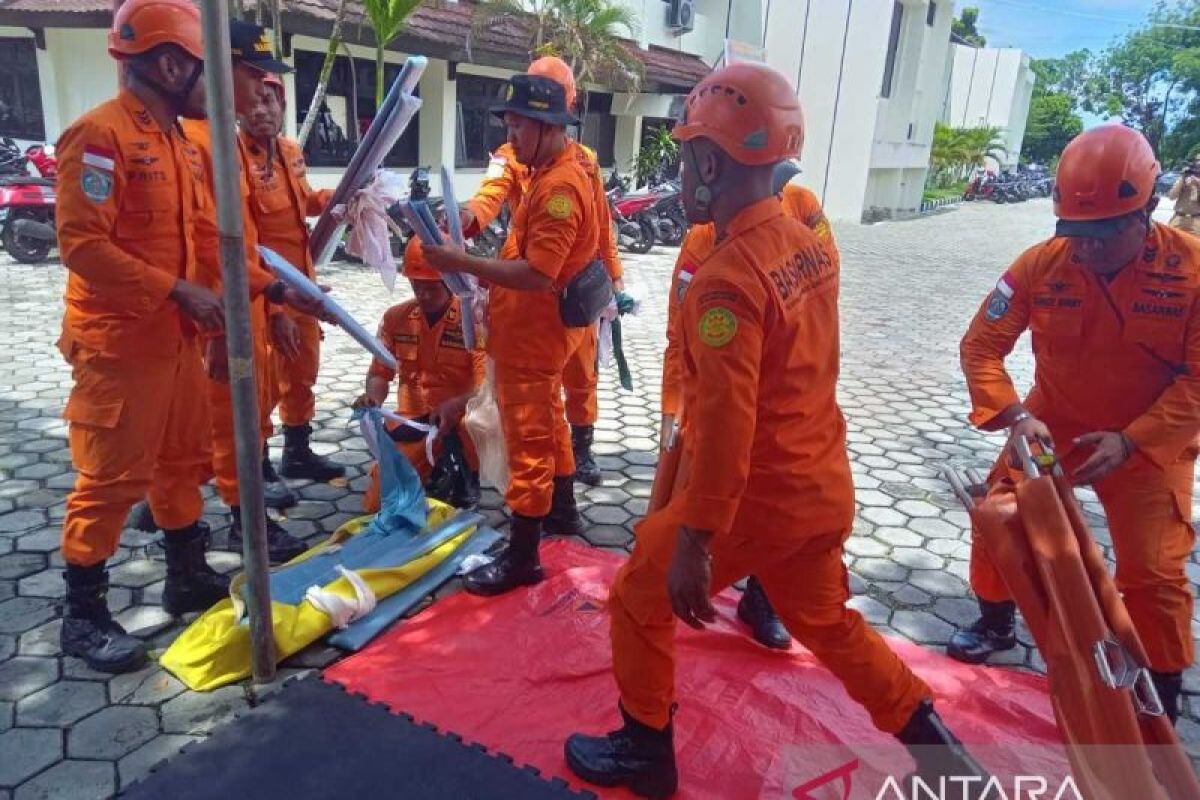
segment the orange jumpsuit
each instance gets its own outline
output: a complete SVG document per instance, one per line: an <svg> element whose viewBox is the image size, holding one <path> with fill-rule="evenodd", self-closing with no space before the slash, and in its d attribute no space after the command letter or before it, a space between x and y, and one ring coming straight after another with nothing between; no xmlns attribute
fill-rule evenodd
<svg viewBox="0 0 1200 800"><path fill-rule="evenodd" d="M1036 365L1034 387L1024 401L1025 408L1049 427L1058 453L1069 469L1079 466L1092 449L1073 447L1074 438L1089 432L1123 431L1137 448L1131 459L1093 486L1105 510L1117 558L1116 582L1156 672L1185 670L1194 659L1191 625L1193 598L1184 567L1196 539L1191 523L1193 477L1200 423L1200 311L1195 303L1200 282L1200 242L1192 235L1155 223L1142 255L1108 282L1071 262L1070 241L1055 238L1027 250L1004 275L975 318L961 344L961 360L973 403L972 422L984 430L996 430L1001 413L1021 401L1003 363L1023 332L1030 328ZM1010 599L1005 584L981 546L972 548L971 584L979 598L995 602ZM1002 458L992 476L997 477L1010 471Z"/></svg>
<svg viewBox="0 0 1200 800"><path fill-rule="evenodd" d="M315 270L308 247L307 217L321 214L333 193L329 190L315 191L309 186L306 176L307 167L298 142L282 137L276 137L274 152L264 151L243 132L240 145L248 158L251 205L260 243L274 250L315 280ZM277 388L280 419L286 426L302 426L312 421L315 409L313 390L318 372L322 334L318 318L290 310L283 312L291 315L298 329L300 350L298 357L290 359L271 349L272 369Z"/></svg>
<svg viewBox="0 0 1200 800"><path fill-rule="evenodd" d="M134 94L123 90L118 97L93 109L66 130L58 142L57 226L62 258L69 271L60 351L72 366L74 383L65 411L77 484L68 498L63 531L63 557L70 563L86 567L104 561L116 551L126 516L133 504L146 495L155 520L167 531L188 527L202 515L201 486L209 457L209 415L199 337L193 324L168 297L178 279L194 279L196 265L192 229L197 208L208 200L202 191L203 169L197 149L176 129L164 133Z"/></svg>
<svg viewBox="0 0 1200 800"><path fill-rule="evenodd" d="M492 286L489 299L488 354L494 359L497 400L507 445L511 480L505 499L513 512L528 517L545 517L550 511L554 478L573 476L575 471L570 434L563 412L562 391L563 372L569 359L592 329L564 327L558 311L559 291L597 255L603 222L595 205L594 176L583 165L586 156L580 144L569 142L563 152L534 174L514 212L509 237L504 246L503 258L525 260L536 270L554 280L551 288L541 292L522 291Z"/></svg>
<svg viewBox="0 0 1200 800"><path fill-rule="evenodd" d="M410 419L427 418L437 407L448 400L473 392L484 380L486 369L485 352L466 350L462 328L460 299L454 296L444 315L431 326L415 299L391 307L383 316L377 336L396 357L400 368L396 412ZM431 469L423 441L397 443L397 448L408 458L424 481L428 480ZM371 472L371 483L364 496L364 512L377 513L380 503L378 471L374 467ZM373 360L368 373L391 382L397 374L377 360ZM458 432L469 462L477 462L470 436L461 423Z"/></svg>
<svg viewBox="0 0 1200 800"><path fill-rule="evenodd" d="M682 299L698 265L711 253L716 243L713 224L690 226L677 258L671 283L671 292L668 298L667 344L664 354L661 400L662 414L676 417L679 412L682 370L680 346L679 319L682 309ZM810 190L794 184L787 184L782 192L781 201L786 215L801 222L816 233L834 264L840 267L840 255L829 224L819 200Z"/></svg>
<svg viewBox="0 0 1200 800"><path fill-rule="evenodd" d="M276 279L263 265L257 251L258 235L251 205L249 155L240 139L238 145L240 164L244 246L251 301L251 321L254 349L254 361L261 433L264 441L274 432L270 414L275 401L275 387L267 343L268 313L284 313L279 309L270 307L262 292ZM240 506L237 474L232 401L229 384L210 380L208 386L212 411L212 464L218 494L227 505ZM211 177L206 177L203 191L208 192L207 213L198 215L196 229L198 265L201 283L221 292L222 276L219 255L219 234ZM197 143L202 154L208 176L212 175L211 140L207 121L187 121L185 128Z"/></svg>
<svg viewBox="0 0 1200 800"><path fill-rule="evenodd" d="M748 573L758 576L789 631L843 681L851 697L865 706L880 730L897 733L930 691L847 603L850 593L842 551L854 518L854 492L845 445L846 425L835 398L839 365L838 268L814 232L785 215L777 198L767 198L742 210L685 289L679 328L682 393L683 462L699 468L685 469L670 502L637 525L635 551L617 575L610 596L614 669L623 707L642 723L661 730L668 724L674 699L674 618L665 587L680 526L712 531L712 592L717 592Z"/></svg>
<svg viewBox="0 0 1200 800"><path fill-rule="evenodd" d="M467 204L481 228L496 218L505 202L514 210L529 186L530 170L517 160L511 145L505 143L493 154L482 186ZM581 347L572 352L563 375L567 421L576 426L593 426L598 416L597 325L591 334L584 337ZM580 149L585 157L581 163L594 179L592 189L596 208L600 210L600 255L612 280L620 280L623 275L623 267L617 249L603 180L594 151L581 144Z"/></svg>

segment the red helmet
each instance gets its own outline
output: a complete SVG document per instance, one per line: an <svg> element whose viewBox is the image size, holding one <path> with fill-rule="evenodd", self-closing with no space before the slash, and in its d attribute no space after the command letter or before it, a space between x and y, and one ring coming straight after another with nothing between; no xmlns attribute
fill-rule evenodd
<svg viewBox="0 0 1200 800"><path fill-rule="evenodd" d="M530 64L526 74L543 76L549 78L562 86L566 95L566 102L568 109L574 108L577 92L575 79L571 69L567 63L560 58L553 56L545 56L537 59Z"/></svg>
<svg viewBox="0 0 1200 800"><path fill-rule="evenodd" d="M1055 213L1060 220L1071 222L1091 222L1119 217L1146 208L1154 196L1156 181L1161 170L1151 145L1142 134L1121 124L1105 124L1080 134L1067 145L1060 159L1053 196Z"/></svg>
<svg viewBox="0 0 1200 800"><path fill-rule="evenodd" d="M119 60L144 53L162 44L175 44L194 58L204 60L200 12L190 0L126 0L115 13L108 39L108 50L111 56Z"/></svg>
<svg viewBox="0 0 1200 800"><path fill-rule="evenodd" d="M687 97L683 117L672 132L676 139L686 142L696 138L708 138L739 163L755 166L767 165L800 155L804 138L804 118L795 90L784 76L766 65L750 62L735 62L712 73L697 85Z"/></svg>

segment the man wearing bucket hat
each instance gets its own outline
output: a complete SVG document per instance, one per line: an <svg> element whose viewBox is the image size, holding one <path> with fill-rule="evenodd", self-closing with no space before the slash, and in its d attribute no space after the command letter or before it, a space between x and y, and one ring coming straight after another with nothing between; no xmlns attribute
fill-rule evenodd
<svg viewBox="0 0 1200 800"><path fill-rule="evenodd" d="M1104 508L1116 556L1116 582L1148 655L1155 686L1172 720L1177 715L1183 673L1194 661L1192 622L1194 600L1185 568L1196 541L1191 523L1194 467L1200 426L1200 315L1196 302L1200 278L1200 238L1152 220L1159 163L1143 134L1113 123L1086 131L1067 145L1060 161L1054 198L1058 235L1026 251L1001 277L975 317L961 345L961 360L973 403L971 421L983 430L1051 441L1076 485L1092 485ZM972 548L970 578L980 606L981 618L952 637L947 653L973 664L1015 646L1015 608L1002 578L980 545ZM1022 400L1004 366L1004 360L1026 329L1031 330L1036 369L1033 390ZM1021 475L1000 459L989 480L994 492L1010 491Z"/></svg>
<svg viewBox="0 0 1200 800"><path fill-rule="evenodd" d="M634 553L619 572L610 591L613 656L623 726L605 736L572 735L564 747L567 764L579 777L602 786L627 786L639 796L662 798L674 794L678 780L673 743L675 616L696 629L716 620L710 597L747 573L759 576L789 630L844 683L849 694L866 707L876 725L908 746L923 777L984 775L932 709L930 690L847 603L849 595L843 548L854 517L853 487L845 445L845 422L835 400L839 350L837 303L839 272L814 232L784 214L771 181L776 163L800 155L805 122L794 90L783 76L762 64L736 63L712 73L692 90L674 134L682 143L684 205L691 223L712 223L721 244L700 265L684 297L681 328L683 352L682 459L672 498L638 525Z"/></svg>
<svg viewBox="0 0 1200 800"><path fill-rule="evenodd" d="M561 397L564 366L611 297L611 282L597 257L601 219L582 148L567 137L566 126L574 121L562 85L546 76L521 74L510 79L505 103L493 111L504 120L516 159L534 169L529 185L514 213L508 241L499 259L479 259L449 246L424 249L426 258L436 270L471 273L490 284L488 351L495 364L496 395L506 441L511 479L505 498L513 514L508 548L493 562L467 576L464 586L471 592L490 596L544 579L537 551L542 534L576 534L582 529L573 493L574 459Z"/></svg>

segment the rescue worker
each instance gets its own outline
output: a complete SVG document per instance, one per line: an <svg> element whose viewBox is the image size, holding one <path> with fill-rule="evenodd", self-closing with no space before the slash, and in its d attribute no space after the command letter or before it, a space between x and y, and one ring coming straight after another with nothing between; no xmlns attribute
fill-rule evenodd
<svg viewBox="0 0 1200 800"><path fill-rule="evenodd" d="M598 417L597 324L583 340L581 347L570 354L563 376L566 415L571 427L572 446L576 464L575 480L590 485L600 485L602 475L592 453L595 423ZM492 156L482 185L474 197L463 205L461 213L463 230L469 238L490 224L497 216L506 202L514 210L528 189L532 171L517 158L511 144L505 143ZM587 157L583 167L592 174L595 201L600 217L600 254L616 291L623 291L623 268L613 235L609 207L596 153L582 144L580 148ZM576 82L570 67L560 58L545 55L529 65L528 74L549 77L564 88L568 110L575 107L577 96Z"/></svg>
<svg viewBox="0 0 1200 800"><path fill-rule="evenodd" d="M420 241L414 236L407 245L402 265L413 291L415 299L393 306L383 315L377 336L395 356L400 368L396 412L409 419L439 427L434 459L440 461L441 449L454 448L466 461L475 476L467 475L466 494L478 497L478 460L469 436L462 423L467 402L485 378L486 355L482 350L468 351L463 333L461 300L450 292L439 273L433 270L424 259ZM425 484L430 480L432 469L425 449L426 434L415 428L388 425L399 450L409 459ZM355 401L354 407L380 407L386 401L391 381L397 377L393 370L374 359L367 374L364 394ZM363 498L364 512L376 513L381 505L378 466L371 470L371 483ZM457 498L438 497L454 504Z"/></svg>
<svg viewBox="0 0 1200 800"><path fill-rule="evenodd" d="M876 725L909 746L922 777L984 775L933 710L930 690L846 602L850 598L842 545L850 533L855 509L843 418L835 399L838 364L838 269L814 232L785 214L771 184L775 163L800 153L805 126L795 91L783 76L762 64L734 63L707 76L690 94L674 136L682 142L683 198L690 223L713 223L718 245L700 264L684 295L680 331L682 354L682 464L672 500L638 524L634 553L618 573L610 592L613 656L624 726L606 736L573 735L565 744L566 763L582 779L604 786L624 785L642 797L669 797L678 787L673 742L675 615L696 629L716 619L709 597L746 574L757 574L777 604L789 630L844 683L850 695L868 709Z"/></svg>
<svg viewBox="0 0 1200 800"><path fill-rule="evenodd" d="M508 455L511 482L505 497L513 515L508 546L493 562L467 575L464 588L475 594L494 595L544 580L537 549L542 534L577 535L583 531L573 492L575 465L562 400L563 370L590 329L564 325L558 294L597 258L602 217L596 205L593 176L581 146L568 138L565 127L573 122L562 85L541 75L519 74L510 79L506 103L493 111L503 117L516 159L534 171L514 213L509 237L499 259L475 258L450 245L424 248L425 258L435 270L471 273L490 285L487 347L494 364L495 389Z"/></svg>
<svg viewBox="0 0 1200 800"><path fill-rule="evenodd" d="M672 289L668 299L667 346L664 352L661 399L662 417L659 442L665 444L679 415L682 374L681 334L678 329L685 294L699 264L712 253L715 246L715 233L713 224L691 225L682 245L671 283ZM828 221L818 198L810 190L790 182L801 170L793 160L785 160L776 165L772 178L774 193L780 198L786 215L803 223L815 233L835 267L840 266L840 256ZM737 607L738 616L750 629L755 640L771 649L786 649L790 648L791 636L771 605L760 581L752 574L746 581L745 589Z"/></svg>
<svg viewBox="0 0 1200 800"><path fill-rule="evenodd" d="M1200 219L1200 156L1187 166L1168 192L1168 198L1174 201L1174 212L1169 224L1173 227L1192 233L1198 233L1198 219Z"/></svg>
<svg viewBox="0 0 1200 800"><path fill-rule="evenodd" d="M223 325L222 305L215 293L195 283L196 253L192 236L193 220L205 199L199 189L204 178L199 153L180 131L177 118L205 116L200 12L188 0L129 0L116 12L108 41L109 54L122 65L123 84L117 97L88 112L65 131L58 142L57 227L63 262L68 270L63 333L57 345L73 369L74 384L65 410L77 483L68 497L63 529L66 593L60 648L98 671L114 673L137 669L147 660L144 645L113 620L107 605L107 560L116 552L124 520L134 503L145 495L162 526L167 569L162 605L172 615L204 610L228 594L228 580L206 564L201 488L209 455L209 417L199 331L219 332Z"/></svg>
<svg viewBox="0 0 1200 800"><path fill-rule="evenodd" d="M331 190L314 191L308 183L306 163L299 143L281 135L286 107L284 86L276 74L268 73L263 79L269 91L259 93L258 102L240 116L240 145L248 160L252 210L260 244L270 247L315 280L315 269L308 245L307 217L321 215L333 194ZM313 452L310 443L315 407L314 388L318 372L322 331L317 317L281 309L270 317L272 370L277 388L276 398L285 441L280 470L286 478L326 481L345 476L345 467ZM269 458L264 451L264 470L274 471Z"/></svg>
<svg viewBox="0 0 1200 800"><path fill-rule="evenodd" d="M1011 437L1039 437L1051 442L1075 484L1093 486L1104 508L1116 555L1116 583L1147 652L1158 693L1173 720L1177 714L1183 673L1194 660L1192 629L1193 598L1185 568L1196 539L1191 523L1193 476L1200 422L1200 314L1194 301L1200 280L1200 239L1152 220L1159 167L1151 146L1139 132L1113 123L1084 132L1067 146L1060 161L1055 192L1056 236L1027 250L1000 279L971 324L961 344L961 360L972 400L971 422L984 431L1008 430ZM1015 608L1002 578L980 545L972 549L970 577L982 617L953 637L947 652L958 660L976 664L1015 645ZM1034 389L1022 400L1003 364L1025 329L1031 330L1035 367ZM1008 492L1023 476L1000 459L988 480L993 492Z"/></svg>

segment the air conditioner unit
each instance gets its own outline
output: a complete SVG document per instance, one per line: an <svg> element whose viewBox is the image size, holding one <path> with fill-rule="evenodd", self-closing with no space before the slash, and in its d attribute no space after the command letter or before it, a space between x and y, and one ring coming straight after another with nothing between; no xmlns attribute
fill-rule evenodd
<svg viewBox="0 0 1200 800"><path fill-rule="evenodd" d="M693 31L695 23L695 0L670 0L670 6L668 11L667 26L674 33L681 34Z"/></svg>

